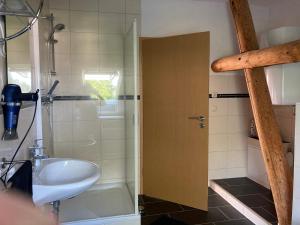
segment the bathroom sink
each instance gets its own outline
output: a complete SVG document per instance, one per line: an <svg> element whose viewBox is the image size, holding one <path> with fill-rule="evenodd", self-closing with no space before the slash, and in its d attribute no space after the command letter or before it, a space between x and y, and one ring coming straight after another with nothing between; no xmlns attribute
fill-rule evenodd
<svg viewBox="0 0 300 225"><path fill-rule="evenodd" d="M36 205L42 205L51 202L71 198L83 192L88 189L94 184L95 184L100 177L100 171L99 167L95 164L91 162L80 160L72 159L54 158L50 158L41 160L41 163L38 168L35 168L33 172L33 200Z"/></svg>

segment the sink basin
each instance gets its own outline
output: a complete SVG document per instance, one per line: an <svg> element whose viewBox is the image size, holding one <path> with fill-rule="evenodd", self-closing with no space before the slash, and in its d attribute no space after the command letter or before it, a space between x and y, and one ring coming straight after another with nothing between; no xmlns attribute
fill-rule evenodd
<svg viewBox="0 0 300 225"><path fill-rule="evenodd" d="M95 164L91 162L80 160L73 159L53 158L43 159L39 167L34 170L33 175L33 200L36 205L42 205L54 201L67 199L75 196L85 191L95 184L100 177L100 171L99 167Z"/></svg>

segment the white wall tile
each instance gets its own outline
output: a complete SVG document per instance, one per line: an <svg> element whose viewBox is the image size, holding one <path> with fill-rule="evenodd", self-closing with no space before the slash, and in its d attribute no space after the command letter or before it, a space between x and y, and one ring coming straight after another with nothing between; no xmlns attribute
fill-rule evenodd
<svg viewBox="0 0 300 225"><path fill-rule="evenodd" d="M89 12L75 11L71 11L70 16L70 20L71 28L70 28L72 32L83 32L94 33L98 33L98 13L94 12Z"/></svg>
<svg viewBox="0 0 300 225"><path fill-rule="evenodd" d="M100 57L100 67L105 71L118 72L122 73L123 63L123 56L120 54L101 54Z"/></svg>
<svg viewBox="0 0 300 225"><path fill-rule="evenodd" d="M71 158L73 157L73 143L71 142L56 142L54 139L54 157Z"/></svg>
<svg viewBox="0 0 300 225"><path fill-rule="evenodd" d="M100 131L98 121L73 121L73 140L76 141L92 141L100 140Z"/></svg>
<svg viewBox="0 0 300 225"><path fill-rule="evenodd" d="M227 133L227 116L214 116L216 117L211 117L209 123L210 121L209 128L209 134L222 134Z"/></svg>
<svg viewBox="0 0 300 225"><path fill-rule="evenodd" d="M100 101L74 101L73 104L73 121L82 120L80 121L85 121L89 120L93 121L97 121L99 112L100 110Z"/></svg>
<svg viewBox="0 0 300 225"><path fill-rule="evenodd" d="M106 34L108 35L100 35L100 40L99 49L101 54L116 54L123 55L123 36L121 35L110 35Z"/></svg>
<svg viewBox="0 0 300 225"><path fill-rule="evenodd" d="M115 159L113 160L103 160L101 164L102 172L102 178L103 180L118 179L124 178L125 174L125 160L123 159Z"/></svg>
<svg viewBox="0 0 300 225"><path fill-rule="evenodd" d="M61 32L70 31L70 15L69 10L63 10L51 9L50 12L53 13L54 17L54 27L57 24L61 23L65 25L65 29Z"/></svg>
<svg viewBox="0 0 300 225"><path fill-rule="evenodd" d="M226 134L210 134L209 137L209 151L227 151L228 149L228 135Z"/></svg>
<svg viewBox="0 0 300 225"><path fill-rule="evenodd" d="M124 19L124 15L123 14L113 13L101 13L99 17L99 30L100 34L123 34L124 30L124 26L125 24Z"/></svg>
<svg viewBox="0 0 300 225"><path fill-rule="evenodd" d="M124 140L125 136L125 125L124 120L105 119L101 119L100 125L101 127L101 138L102 140L106 140L117 139Z"/></svg>
<svg viewBox="0 0 300 225"><path fill-rule="evenodd" d="M131 14L139 14L141 10L140 7L140 0L125 0L125 2L126 8L125 6L126 13Z"/></svg>
<svg viewBox="0 0 300 225"><path fill-rule="evenodd" d="M70 0L70 9L72 10L89 11L98 11L98 0L83 0L85 1L79 0Z"/></svg>
<svg viewBox="0 0 300 225"><path fill-rule="evenodd" d="M208 171L209 175L209 179L221 179L227 177L227 169L219 169L215 170L210 170Z"/></svg>
<svg viewBox="0 0 300 225"><path fill-rule="evenodd" d="M57 53L56 55L55 53L55 63L56 71L57 75L61 76L64 75L70 75L71 73L71 62L70 55L68 54L61 54ZM62 86L62 84L58 85L61 86Z"/></svg>
<svg viewBox="0 0 300 225"><path fill-rule="evenodd" d="M239 98L231 98L233 99L228 99L228 114L231 115L249 115L249 113L252 113L251 110L250 102L248 98L243 99Z"/></svg>
<svg viewBox="0 0 300 225"><path fill-rule="evenodd" d="M70 101L54 101L53 104L53 121L56 122L71 122L72 120L72 102Z"/></svg>
<svg viewBox="0 0 300 225"><path fill-rule="evenodd" d="M221 169L226 169L227 165L227 158L228 160L227 152L210 152L209 155L209 168L210 170Z"/></svg>
<svg viewBox="0 0 300 225"><path fill-rule="evenodd" d="M97 163L97 164L100 162L101 158L101 151L100 144L98 140L87 140L89 141L73 142L73 157L78 159L85 160Z"/></svg>
<svg viewBox="0 0 300 225"><path fill-rule="evenodd" d="M247 168L243 167L241 168L231 168L227 169L227 173L225 177L229 178L240 177L246 177L247 175Z"/></svg>
<svg viewBox="0 0 300 225"><path fill-rule="evenodd" d="M99 72L99 55L97 54L72 54L71 57L71 72L74 76L74 74L79 74L83 75L87 73Z"/></svg>
<svg viewBox="0 0 300 225"><path fill-rule="evenodd" d="M86 83L84 76L86 76L84 75L94 71L93 70L89 70L87 66L86 68L81 68L83 69L81 73L82 74L73 73L71 77L71 83L72 89L70 92L71 95L78 95L83 96L87 95L98 94L98 91L97 93L93 93L90 87L91 86Z"/></svg>
<svg viewBox="0 0 300 225"><path fill-rule="evenodd" d="M55 40L59 41L55 44L55 53L58 54L69 54L70 52L70 32L57 32L59 33L55 33L54 36Z"/></svg>
<svg viewBox="0 0 300 225"><path fill-rule="evenodd" d="M71 54L94 54L98 53L98 45L99 35L96 33L72 33L71 36Z"/></svg>
<svg viewBox="0 0 300 225"><path fill-rule="evenodd" d="M248 138L247 135L243 134L235 133L237 134L228 134L228 149L231 150L237 150L246 151L248 146L247 139Z"/></svg>
<svg viewBox="0 0 300 225"><path fill-rule="evenodd" d="M125 158L125 140L103 140L101 142L102 158L105 159L116 159Z"/></svg>
<svg viewBox="0 0 300 225"><path fill-rule="evenodd" d="M50 3L50 8L53 9L69 9L69 0L53 0L49 1Z"/></svg>
<svg viewBox="0 0 300 225"><path fill-rule="evenodd" d="M217 116L223 116L228 114L228 101L229 100L225 99L211 98L213 99L209 99L209 115L210 117Z"/></svg>
<svg viewBox="0 0 300 225"><path fill-rule="evenodd" d="M124 13L125 11L125 0L112 0L106 1L108 0L99 0L99 11L103 13L112 13L110 12L117 13Z"/></svg>
<svg viewBox="0 0 300 225"><path fill-rule="evenodd" d="M228 157L227 168L235 168L239 167L242 168L247 168L247 151L229 151L228 153Z"/></svg>
<svg viewBox="0 0 300 225"><path fill-rule="evenodd" d="M250 120L248 116L228 116L228 133L241 133L247 135L249 131L249 128Z"/></svg>
<svg viewBox="0 0 300 225"><path fill-rule="evenodd" d="M54 138L55 142L70 142L74 139L73 138L72 132L73 126L72 122L54 122L53 125L54 134Z"/></svg>

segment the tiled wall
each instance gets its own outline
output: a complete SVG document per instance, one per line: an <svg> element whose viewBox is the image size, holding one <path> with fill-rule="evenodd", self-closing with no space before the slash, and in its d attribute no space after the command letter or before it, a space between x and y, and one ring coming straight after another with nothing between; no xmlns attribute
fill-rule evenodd
<svg viewBox="0 0 300 225"><path fill-rule="evenodd" d="M109 72L113 72L117 71L123 74L123 35L128 29L134 18L139 16L140 8L139 0L87 0L83 1L77 0L71 0L55 1L50 2L51 11L54 15L55 19L55 24L62 23L66 25L66 30L55 34L55 38L58 40L55 49L57 79L61 81L56 93L58 95L90 95L93 91L84 81L84 74L90 73Z"/></svg>
<svg viewBox="0 0 300 225"><path fill-rule="evenodd" d="M124 181L125 177L125 133L124 110L124 104L121 100L117 106L121 109L114 116L105 114L106 108L99 100L91 100L89 101L55 101L53 106L54 132L54 144L55 156L60 157L66 157L75 158L92 161L100 165L102 170L102 175L101 182L105 182Z"/></svg>
<svg viewBox="0 0 300 225"><path fill-rule="evenodd" d="M249 124L251 116L251 110L249 98L211 98L209 101L209 114L210 118L209 131L209 178L214 179L228 177L239 177L247 175L247 138L249 131ZM243 76L231 75L233 76L211 76L210 93L247 93L244 78Z"/></svg>
<svg viewBox="0 0 300 225"><path fill-rule="evenodd" d="M56 95L89 96L95 93L85 80L85 74L119 74L120 78L117 95L125 95L124 85L130 86L124 74L124 35L128 30L135 18L140 19L140 0L65 0L61 1L52 0L50 6L55 19L55 24L62 23L66 25L66 29L54 35L58 42L55 46L56 70L57 74L55 78L61 81L55 93ZM54 134L54 143L55 155L61 157L69 157L90 160L100 165L102 170L102 183L121 181L125 181L126 139L127 128L125 126L125 100L116 100L104 101L95 100L85 101L55 101L53 106Z"/></svg>

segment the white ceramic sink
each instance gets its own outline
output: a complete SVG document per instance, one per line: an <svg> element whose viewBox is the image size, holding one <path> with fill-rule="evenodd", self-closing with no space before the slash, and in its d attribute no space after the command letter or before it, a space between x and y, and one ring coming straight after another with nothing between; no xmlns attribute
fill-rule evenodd
<svg viewBox="0 0 300 225"><path fill-rule="evenodd" d="M41 165L33 171L33 200L36 205L42 205L54 201L67 199L75 196L85 191L91 187L100 177L100 171L99 167L95 164L91 162L73 159L53 158L41 160Z"/></svg>

